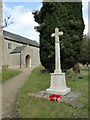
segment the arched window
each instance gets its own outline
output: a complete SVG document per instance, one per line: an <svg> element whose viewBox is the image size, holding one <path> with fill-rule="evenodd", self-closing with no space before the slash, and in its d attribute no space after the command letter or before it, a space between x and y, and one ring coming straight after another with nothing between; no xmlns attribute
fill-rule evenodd
<svg viewBox="0 0 90 120"><path fill-rule="evenodd" d="M11 49L11 43L8 43L8 49Z"/></svg>

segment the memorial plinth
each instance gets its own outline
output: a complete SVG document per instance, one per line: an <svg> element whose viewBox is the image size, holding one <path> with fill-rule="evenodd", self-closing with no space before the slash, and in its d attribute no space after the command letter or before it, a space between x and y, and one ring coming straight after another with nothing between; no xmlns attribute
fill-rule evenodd
<svg viewBox="0 0 90 120"><path fill-rule="evenodd" d="M50 88L46 89L46 92L52 94L57 94L64 95L70 92L70 88L67 88L66 83L65 77L65 73L51 73L51 79Z"/></svg>
<svg viewBox="0 0 90 120"><path fill-rule="evenodd" d="M60 59L60 48L59 39L59 35L63 35L63 32L59 32L59 30L57 27L55 30L55 33L54 33L50 36L54 37L55 35L55 69L54 73L51 73L51 79L50 88L46 89L46 92L52 94L57 94L64 95L70 92L70 88L69 88L66 86L65 73L62 73Z"/></svg>

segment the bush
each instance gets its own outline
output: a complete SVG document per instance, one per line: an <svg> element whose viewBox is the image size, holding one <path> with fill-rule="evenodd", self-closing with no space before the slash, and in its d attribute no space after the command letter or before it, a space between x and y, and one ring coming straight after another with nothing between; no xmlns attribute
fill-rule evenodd
<svg viewBox="0 0 90 120"><path fill-rule="evenodd" d="M37 30L40 34L40 60L42 65L51 72L54 72L55 68L55 37L53 37L52 39L51 34L55 32L55 28L58 27L59 29L59 31L63 31L64 35L62 36L60 36L60 42L61 64L61 68L63 71L71 68L79 61L81 46L83 37L84 23L82 15L82 3L80 2L74 2L76 3L70 2L52 2L46 3L48 2L43 2L43 5L40 11L35 11L33 12L35 20L39 25L40 26L35 26L36 32Z"/></svg>
<svg viewBox="0 0 90 120"><path fill-rule="evenodd" d="M8 65L2 65L2 69L4 70L8 69Z"/></svg>
<svg viewBox="0 0 90 120"><path fill-rule="evenodd" d="M80 67L78 63L74 65L73 70L75 73L80 73Z"/></svg>

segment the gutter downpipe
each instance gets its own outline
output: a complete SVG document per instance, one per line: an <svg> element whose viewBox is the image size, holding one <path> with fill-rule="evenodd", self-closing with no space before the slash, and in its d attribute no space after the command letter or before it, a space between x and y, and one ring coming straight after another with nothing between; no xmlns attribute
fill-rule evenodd
<svg viewBox="0 0 90 120"><path fill-rule="evenodd" d="M20 70L21 68L21 51L20 53Z"/></svg>

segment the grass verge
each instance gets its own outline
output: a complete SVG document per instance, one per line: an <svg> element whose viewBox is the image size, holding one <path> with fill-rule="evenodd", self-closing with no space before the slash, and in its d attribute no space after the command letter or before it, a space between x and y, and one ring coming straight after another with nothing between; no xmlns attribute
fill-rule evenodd
<svg viewBox="0 0 90 120"><path fill-rule="evenodd" d="M3 70L2 71L2 82L4 82L13 77L21 73L23 71L19 70L7 69Z"/></svg>
<svg viewBox="0 0 90 120"><path fill-rule="evenodd" d="M44 69L44 68L40 66L32 71L32 74L31 74L26 82L26 83L21 89L18 95L17 102L17 104L16 109L19 115L19 118L87 118L88 116L88 109L87 104L88 106L88 71L84 70L81 70L81 74L76 74L70 70L68 72L67 70L66 76L67 82L67 86L71 88L71 90L79 91L83 91L84 93L78 100L86 106L82 109L74 108L69 104L64 102L59 103L51 101L41 98L37 98L29 96L27 95L30 93L36 92L44 89L48 88L50 83L50 74L46 72L44 73L42 73L39 71ZM79 77L82 75L83 75L83 77Z"/></svg>

